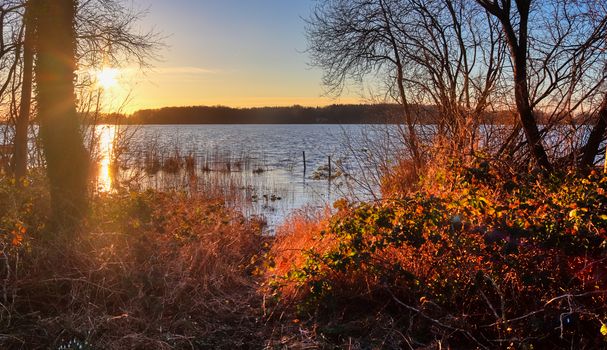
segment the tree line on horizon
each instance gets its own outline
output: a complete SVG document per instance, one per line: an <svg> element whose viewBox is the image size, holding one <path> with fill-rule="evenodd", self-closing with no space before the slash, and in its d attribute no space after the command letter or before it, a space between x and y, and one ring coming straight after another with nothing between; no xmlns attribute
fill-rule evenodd
<svg viewBox="0 0 607 350"><path fill-rule="evenodd" d="M101 114L93 123L98 124L131 124L135 125L158 124L402 124L401 105L394 103L377 103L375 104L335 104L319 107L310 107L298 105L288 106L238 108L223 106L185 106L138 110L129 115L118 113ZM418 112L417 123L428 125L440 122L439 107L430 105L416 106ZM516 122L512 113L508 111L487 112L483 117L483 124L512 124Z"/></svg>
<svg viewBox="0 0 607 350"><path fill-rule="evenodd" d="M224 106L201 106L167 107L156 109L145 109L136 111L131 116L119 115L109 115L100 122L121 122L127 124L372 124L395 123L399 122L398 111L398 104L349 104L339 105L335 104L330 106L320 107L306 107L297 105L282 107L266 107L236 108Z"/></svg>

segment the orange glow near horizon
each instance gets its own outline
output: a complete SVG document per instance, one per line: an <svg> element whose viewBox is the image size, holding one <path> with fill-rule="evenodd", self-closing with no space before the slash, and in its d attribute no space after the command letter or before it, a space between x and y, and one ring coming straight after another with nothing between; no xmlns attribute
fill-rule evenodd
<svg viewBox="0 0 607 350"><path fill-rule="evenodd" d="M334 104L358 104L365 103L363 99L351 98L334 99L321 97L317 98L283 98L279 97L273 98L259 98L249 99L245 98L241 101L237 101L230 99L223 99L211 100L203 99L190 101L184 101L180 99L166 100L163 104L158 101L137 101L136 97L134 103L125 107L125 114L132 114L138 110L149 109L159 109L165 107L178 107L201 106L222 106L234 108L280 107L290 107L295 105L299 105L305 107L322 107Z"/></svg>
<svg viewBox="0 0 607 350"><path fill-rule="evenodd" d="M232 73L210 72L189 67L175 68L159 68L142 71L135 67L117 68L105 68L92 72L97 87L103 89L102 111L110 113L115 112L130 114L141 109L156 109L164 107L199 106L224 106L236 108L269 107L301 105L307 107L320 107L333 104L355 104L367 102L357 94L348 94L338 98L314 95L308 88L295 82L286 82L282 85L263 85L257 79L235 80ZM288 90L284 88L284 84L289 86Z"/></svg>
<svg viewBox="0 0 607 350"><path fill-rule="evenodd" d="M127 59L109 63L100 57L100 62L106 62L107 68L98 67L98 71L87 72L98 82L94 86L102 90L102 112L131 114L139 109L155 109L165 107L194 106L225 106L237 108L302 105L308 107L369 102L364 99L374 86L374 82L365 82L366 86L349 85L337 99L323 96L322 70L317 67L310 66L310 56L306 54L305 19L314 7L314 0L291 1L265 0L250 2L228 2L205 0L179 2L179 7L171 2L156 0L137 0L136 2L147 14L132 27L144 33L153 28L166 35L162 40L163 45L141 67L136 60Z"/></svg>

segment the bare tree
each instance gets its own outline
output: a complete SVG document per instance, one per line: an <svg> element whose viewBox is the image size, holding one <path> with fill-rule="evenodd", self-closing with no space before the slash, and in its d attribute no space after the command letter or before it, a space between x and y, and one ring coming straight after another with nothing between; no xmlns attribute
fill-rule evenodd
<svg viewBox="0 0 607 350"><path fill-rule="evenodd" d="M319 5L308 22L307 32L309 43L309 50L314 64L324 69L323 82L330 93L339 94L349 78L360 82L369 74L383 72L389 76L395 75L391 82L398 87L397 101L402 107L403 118L407 126L406 142L415 166L419 167L423 161L419 146L413 111L403 85L404 65L394 27L390 19L392 11L392 1L378 0L371 1L363 0L338 0L327 1Z"/></svg>
<svg viewBox="0 0 607 350"><path fill-rule="evenodd" d="M475 153L478 143L478 127L487 121L487 111L492 108L495 101L497 82L500 77L504 56L504 47L501 42L501 35L495 23L477 10L467 2L444 0L432 0L428 1L411 0L399 2L406 4L391 19L401 38L400 49L407 62L404 78L407 94L417 97L417 105L433 106L435 110L430 121L435 124L433 128L435 147L437 142L445 143L452 157Z"/></svg>
<svg viewBox="0 0 607 350"><path fill-rule="evenodd" d="M347 82L359 83L368 78L387 81L387 94L400 104L407 128L403 135L418 166L424 162L430 148L442 144L451 157L477 153L481 134L486 136L484 147L491 143L490 153L523 168L529 167L530 161L547 172L571 165L584 171L594 164L607 128L607 97L605 83L607 76L607 16L604 2L589 0L566 1L496 0L456 1L452 0L324 0L316 9L307 27L312 63L324 69L323 82L331 93L339 94ZM496 121L503 124L496 144L493 132L478 129ZM513 104L517 123L509 127L506 119ZM422 124L429 121L435 125L425 129Z"/></svg>
<svg viewBox="0 0 607 350"><path fill-rule="evenodd" d="M161 34L151 30L143 31L135 25L146 15L146 11L127 6L127 2L123 0L87 0L80 3L77 14L77 24L78 46L77 52L80 72L77 84L77 94L79 102L79 112L84 118L84 131L89 142L88 148L93 154L97 139L95 124L99 121L102 111L103 91L95 86L95 71L107 67L121 67L125 65L138 65L140 69L145 69L155 60L158 49L163 46ZM128 95L117 108L122 109L129 100Z"/></svg>
<svg viewBox="0 0 607 350"><path fill-rule="evenodd" d="M136 26L145 15L146 11L136 9L126 6L127 2L123 0L86 0L79 3L76 14L77 56L80 69L108 65L122 65L126 62L134 62L142 67L146 67L155 59L157 51L162 45L163 38L160 33L150 30L142 30Z"/></svg>
<svg viewBox="0 0 607 350"><path fill-rule="evenodd" d="M12 147L12 139L14 135L14 131L11 126L16 118L16 109L17 104L13 97L18 96L18 92L20 88L20 80L22 46L21 44L24 32L24 28L21 19L21 13L23 9L23 4L18 0L8 0L0 3L0 120L2 120L2 148L0 151L0 171L10 171L11 165L11 156L9 148Z"/></svg>
<svg viewBox="0 0 607 350"><path fill-rule="evenodd" d="M588 137L587 143L581 150L580 165L581 169L587 171L594 163L599 151L599 147L605 136L605 132L607 128L607 94L606 94L599 108L596 110L594 118L596 122ZM604 160L607 164L607 159Z"/></svg>
<svg viewBox="0 0 607 350"><path fill-rule="evenodd" d="M23 22L25 27L23 40L22 44L23 48L23 56L22 81L21 86L19 112L15 122L14 152L13 159L13 169L16 182L18 187L23 182L19 181L26 175L28 159L28 128L30 117L32 95L33 73L34 50L33 46L34 34L34 23L30 6L26 6Z"/></svg>
<svg viewBox="0 0 607 350"><path fill-rule="evenodd" d="M0 5L0 96L0 103L6 102L6 94L16 72L18 64L18 59L16 59L19 55L21 38L23 34L23 28L20 16L19 14L23 7L20 1L3 1Z"/></svg>
<svg viewBox="0 0 607 350"><path fill-rule="evenodd" d="M407 130L403 134L417 167L424 163L430 150L442 142L451 154L473 153L477 145L478 130L493 103L491 98L496 92L496 84L500 77L504 58L504 47L497 23L469 2L442 0L335 0L322 2L308 22L308 34L312 63L322 68L325 74L323 80L330 92L339 93L348 81L360 82L368 76L386 80L389 94L402 106L402 113ZM434 122L429 133L422 132L423 123Z"/></svg>
<svg viewBox="0 0 607 350"><path fill-rule="evenodd" d="M549 172L557 161L559 167L570 164L583 169L593 163L606 127L603 98L605 77L605 43L607 32L607 17L598 7L601 2L554 0L549 1L517 0L476 0L486 11L500 21L509 50L512 67L513 90L518 114L530 152L538 165ZM572 146L568 155L564 157L561 143L555 140L554 132L568 122L573 126ZM576 116L591 115L596 121L589 138L580 137L578 128L592 122L587 118L575 120ZM545 147L553 147L551 156ZM543 127L538 126L540 119Z"/></svg>
<svg viewBox="0 0 607 350"><path fill-rule="evenodd" d="M154 59L156 51L161 45L162 38L158 33L151 31L140 31L134 26L145 13L126 6L123 0L88 0L77 3L75 28L77 37L76 54L79 72L86 72L105 65L118 66L125 63L134 61L141 67L145 67ZM26 174L28 160L28 143L31 139L28 135L28 126L31 119L30 112L36 112L32 105L33 60L36 53L32 46L33 26L30 21L25 0L7 0L0 8L0 18L3 30L0 54L0 77L4 78L0 93L0 110L4 111L11 126L7 131L14 130L14 134L9 133L4 141L13 144L12 169L17 180ZM81 105L93 87L92 81L81 74L77 83L76 93ZM90 109L91 105L86 105L84 111ZM6 103L2 109L2 100Z"/></svg>

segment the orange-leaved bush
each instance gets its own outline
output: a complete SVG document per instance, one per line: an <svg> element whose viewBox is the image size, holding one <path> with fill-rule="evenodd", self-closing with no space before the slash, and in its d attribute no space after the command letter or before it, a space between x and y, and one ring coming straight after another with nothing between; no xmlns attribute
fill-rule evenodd
<svg viewBox="0 0 607 350"><path fill-rule="evenodd" d="M394 322L382 339L396 347L412 342L429 345L438 341L453 347L504 347L510 344L521 347L562 346L574 342L578 346L606 346L606 339L599 331L607 319L607 269L603 268L607 255L607 178L595 173L589 177L567 176L545 178L528 175L515 177L502 175L486 162L476 167L447 169L442 181L396 199L343 206L324 230L318 230L309 240L317 243L303 251L305 259L297 261L290 270L273 276L275 290L285 303L296 303L303 314L314 311L335 323L346 324L366 315L389 315ZM339 335L346 339L354 335L345 331Z"/></svg>

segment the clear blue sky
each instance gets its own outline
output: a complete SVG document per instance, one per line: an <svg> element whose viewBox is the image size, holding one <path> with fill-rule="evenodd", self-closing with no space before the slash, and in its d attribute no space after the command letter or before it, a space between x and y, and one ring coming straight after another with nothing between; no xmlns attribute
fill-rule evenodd
<svg viewBox="0 0 607 350"><path fill-rule="evenodd" d="M338 100L322 97L321 72L309 66L309 59L306 53L305 24L303 18L308 17L315 4L315 0L133 0L133 7L141 9L149 9L149 13L139 26L144 29L154 28L168 37L165 41L167 47L160 52L161 60L155 63L156 68L149 72L144 77L123 79L121 85L128 83L132 98L129 109L175 105L208 105L251 106L300 104L305 105L324 105L329 103L358 101L358 95L344 96Z"/></svg>

